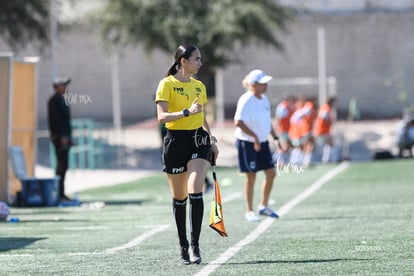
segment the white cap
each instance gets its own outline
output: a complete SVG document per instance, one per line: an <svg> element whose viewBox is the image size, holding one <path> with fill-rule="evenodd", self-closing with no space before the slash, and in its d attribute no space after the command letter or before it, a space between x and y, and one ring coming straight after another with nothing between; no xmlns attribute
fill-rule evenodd
<svg viewBox="0 0 414 276"><path fill-rule="evenodd" d="M248 74L246 79L248 84L260 83L263 84L267 83L274 77L267 75L264 71L256 69L254 70L253 70Z"/></svg>
<svg viewBox="0 0 414 276"><path fill-rule="evenodd" d="M67 85L71 82L71 78L67 77L57 77L53 79L53 84L56 85Z"/></svg>

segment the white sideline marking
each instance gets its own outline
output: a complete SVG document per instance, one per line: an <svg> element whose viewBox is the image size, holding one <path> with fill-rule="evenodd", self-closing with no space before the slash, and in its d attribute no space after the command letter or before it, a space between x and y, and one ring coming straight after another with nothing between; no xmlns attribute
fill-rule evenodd
<svg viewBox="0 0 414 276"><path fill-rule="evenodd" d="M135 238L127 243L117 247L110 248L102 252L84 252L70 253L68 254L72 256L77 255L85 255L106 254L112 254L118 251L127 249L136 246L142 242L146 239L164 230L170 226L168 225L161 225L157 227L150 230Z"/></svg>
<svg viewBox="0 0 414 276"><path fill-rule="evenodd" d="M292 208L296 205L310 196L315 192L323 185L338 174L344 170L349 166L349 162L343 162L338 166L327 172L327 173L317 180L303 192L288 202L280 208L277 212L279 216L283 216L285 214Z"/></svg>
<svg viewBox="0 0 414 276"><path fill-rule="evenodd" d="M93 252L82 252L70 253L67 255L73 256L86 255L107 254L112 254L118 251L127 249L138 245L146 239L168 228L171 225L159 225L159 226L150 230L135 238L127 243L117 247L110 248L106 250L101 252L97 251ZM30 257L35 256L32 254L0 254L0 257Z"/></svg>
<svg viewBox="0 0 414 276"><path fill-rule="evenodd" d="M62 229L67 230L79 231L90 230L101 230L109 228L105 226L87 226L85 227L65 227Z"/></svg>
<svg viewBox="0 0 414 276"><path fill-rule="evenodd" d="M249 244L259 237L263 233L276 221L274 218L268 218L261 222L258 227L242 240L236 244L229 248L216 259L210 263L205 266L204 268L194 275L197 276L208 275L216 270L218 267L226 262L240 250L245 246ZM290 211L293 207L310 196L320 188L324 184L338 174L343 171L349 166L349 162L343 162L338 166L329 171L316 181L304 191L288 202L280 208L277 212L281 217Z"/></svg>
<svg viewBox="0 0 414 276"><path fill-rule="evenodd" d="M228 196L222 198L222 203L229 202L238 198L242 196L242 193L241 192L237 192L237 193L232 194Z"/></svg>
<svg viewBox="0 0 414 276"><path fill-rule="evenodd" d="M104 253L111 254L121 250L127 249L132 247L136 246L151 236L155 235L155 234L164 230L170 226L168 225L161 225L139 236L127 243L123 245L105 250Z"/></svg>
<svg viewBox="0 0 414 276"><path fill-rule="evenodd" d="M31 257L35 255L32 254L0 254L0 257Z"/></svg>

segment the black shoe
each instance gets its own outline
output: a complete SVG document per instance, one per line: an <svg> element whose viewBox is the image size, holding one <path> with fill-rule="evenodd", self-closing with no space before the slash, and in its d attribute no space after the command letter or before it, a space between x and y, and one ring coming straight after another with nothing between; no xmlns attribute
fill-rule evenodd
<svg viewBox="0 0 414 276"><path fill-rule="evenodd" d="M191 263L200 264L202 260L200 253L200 251L199 246L193 245L190 248L190 259Z"/></svg>
<svg viewBox="0 0 414 276"><path fill-rule="evenodd" d="M181 260L184 265L189 265L190 263L190 258L188 252L188 247L181 247Z"/></svg>

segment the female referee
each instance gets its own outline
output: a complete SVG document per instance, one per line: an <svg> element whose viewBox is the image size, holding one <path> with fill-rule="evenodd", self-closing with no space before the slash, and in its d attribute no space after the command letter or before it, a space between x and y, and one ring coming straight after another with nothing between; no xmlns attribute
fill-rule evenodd
<svg viewBox="0 0 414 276"><path fill-rule="evenodd" d="M212 159L216 160L218 153L215 137L211 135L211 130L206 120L204 107L207 102L206 88L204 84L191 76L196 74L202 65L200 50L194 45L186 44L178 47L175 56L175 61L167 72L167 76L160 81L156 93L157 116L159 124L166 123L167 133L163 141L163 148L162 157L164 166L162 170L166 173L172 196L173 214L175 219L181 250L181 261L185 264L195 263L200 265L201 259L199 245L199 240L204 210L203 191L204 181ZM187 240L186 221L186 205L189 196L189 215L191 238L191 243Z"/></svg>

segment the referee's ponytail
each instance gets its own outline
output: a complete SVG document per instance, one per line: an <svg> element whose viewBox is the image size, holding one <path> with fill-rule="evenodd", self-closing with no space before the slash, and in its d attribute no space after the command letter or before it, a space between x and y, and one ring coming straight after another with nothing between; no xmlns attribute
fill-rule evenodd
<svg viewBox="0 0 414 276"><path fill-rule="evenodd" d="M167 72L167 76L174 75L177 73L181 66L181 60L182 58L189 59L193 51L197 49L197 47L191 44L184 44L179 46L175 53L174 59L176 60L174 62Z"/></svg>
<svg viewBox="0 0 414 276"><path fill-rule="evenodd" d="M175 75L177 73L178 69L179 62L175 61L169 69L167 73L167 76L171 75Z"/></svg>

